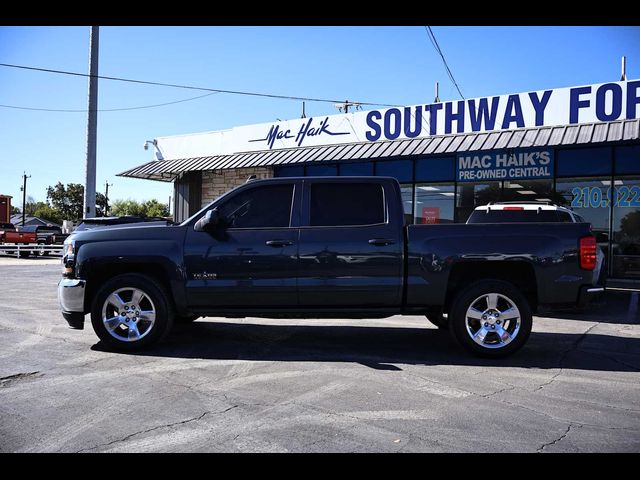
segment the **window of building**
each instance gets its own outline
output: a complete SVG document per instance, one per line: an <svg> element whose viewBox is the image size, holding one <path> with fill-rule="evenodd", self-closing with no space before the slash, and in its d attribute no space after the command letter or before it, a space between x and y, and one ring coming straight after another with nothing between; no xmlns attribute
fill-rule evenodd
<svg viewBox="0 0 640 480"><path fill-rule="evenodd" d="M554 199L555 195L553 192L553 180L549 179L543 180L516 180L504 181L501 201L510 201L514 202L531 201L545 201L557 203L561 199Z"/></svg>
<svg viewBox="0 0 640 480"><path fill-rule="evenodd" d="M341 163L339 168L341 176L373 176L374 169L373 162L359 162L357 163Z"/></svg>
<svg viewBox="0 0 640 480"><path fill-rule="evenodd" d="M379 224L385 222L385 210L383 190L382 186L374 183L313 183L310 190L310 226L349 226Z"/></svg>
<svg viewBox="0 0 640 480"><path fill-rule="evenodd" d="M438 157L436 158L427 158L416 160L415 169L416 182L440 182L453 181L455 178L455 157Z"/></svg>
<svg viewBox="0 0 640 480"><path fill-rule="evenodd" d="M463 224L467 219L475 207L493 202L499 201L501 196L501 182L489 182L485 183L458 183L456 195L456 221Z"/></svg>
<svg viewBox="0 0 640 480"><path fill-rule="evenodd" d="M304 165L295 165L293 166L278 166L274 167L274 177L300 177L304 176Z"/></svg>
<svg viewBox="0 0 640 480"><path fill-rule="evenodd" d="M640 145L635 145L631 146L624 146L616 147L616 151L615 153L616 157L615 166L616 174L640 174Z"/></svg>
<svg viewBox="0 0 640 480"><path fill-rule="evenodd" d="M319 165L307 165L306 170L306 176L338 176L338 170L336 164L321 164Z"/></svg>
<svg viewBox="0 0 640 480"><path fill-rule="evenodd" d="M414 223L413 210L413 184L400 184L401 196L404 212L405 221L405 225Z"/></svg>
<svg viewBox="0 0 640 480"><path fill-rule="evenodd" d="M617 192L613 213L612 259L611 260L613 277L619 278L640 279L640 176L616 177L615 188Z"/></svg>
<svg viewBox="0 0 640 480"><path fill-rule="evenodd" d="M454 219L455 193L455 187L453 183L445 184L422 184L416 184L415 192L414 223L421 224L432 224L453 223Z"/></svg>
<svg viewBox="0 0 640 480"><path fill-rule="evenodd" d="M557 177L580 176L588 176L607 175L612 173L612 149L609 147L599 147L597 148L583 148L560 150L556 150L557 168Z"/></svg>
<svg viewBox="0 0 640 480"><path fill-rule="evenodd" d="M235 195L219 207L220 215L227 220L230 228L243 228L288 227L290 223L294 184L281 184L261 186L246 190Z"/></svg>
<svg viewBox="0 0 640 480"><path fill-rule="evenodd" d="M380 161L376 163L376 176L382 176L395 177L400 183L407 182L413 182L413 160L396 160L392 161Z"/></svg>

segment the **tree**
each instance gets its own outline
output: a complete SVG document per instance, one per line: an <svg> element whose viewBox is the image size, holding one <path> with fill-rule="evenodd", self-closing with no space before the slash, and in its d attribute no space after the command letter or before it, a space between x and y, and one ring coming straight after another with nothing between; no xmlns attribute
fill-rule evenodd
<svg viewBox="0 0 640 480"><path fill-rule="evenodd" d="M40 204L34 213L34 216L50 222L62 225L64 219L61 213L56 209L50 206L43 202L37 202Z"/></svg>
<svg viewBox="0 0 640 480"><path fill-rule="evenodd" d="M12 205L11 208L11 215L13 215L21 213L19 208L16 207Z"/></svg>
<svg viewBox="0 0 640 480"><path fill-rule="evenodd" d="M131 215L135 216L152 217L165 217L169 216L169 210L167 205L161 203L155 199L148 200L143 202L139 202L132 199L128 199L124 200L115 200L110 208L112 215L117 216Z"/></svg>
<svg viewBox="0 0 640 480"><path fill-rule="evenodd" d="M65 187L60 181L53 187L49 186L47 189L47 199L51 206L60 213L63 219L77 221L84 218L84 185L75 183L68 183ZM106 200L104 194L96 192L96 216L103 216Z"/></svg>
<svg viewBox="0 0 640 480"><path fill-rule="evenodd" d="M165 217L169 216L169 209L167 204L161 203L155 199L151 199L143 203L143 207L145 208L146 212L146 216L151 217Z"/></svg>

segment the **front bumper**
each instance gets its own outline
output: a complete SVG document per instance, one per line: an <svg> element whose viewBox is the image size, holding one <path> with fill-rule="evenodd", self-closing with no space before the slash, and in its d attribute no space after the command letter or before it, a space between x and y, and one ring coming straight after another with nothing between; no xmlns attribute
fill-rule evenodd
<svg viewBox="0 0 640 480"><path fill-rule="evenodd" d="M62 311L63 316L71 328L78 329L83 329L84 325L84 302L86 282L83 280L62 278L58 285L58 298Z"/></svg>
<svg viewBox="0 0 640 480"><path fill-rule="evenodd" d="M603 295L605 291L605 287L596 285L591 286L585 286L581 287L579 294L578 303L578 307L582 308L587 306L590 302L599 298Z"/></svg>

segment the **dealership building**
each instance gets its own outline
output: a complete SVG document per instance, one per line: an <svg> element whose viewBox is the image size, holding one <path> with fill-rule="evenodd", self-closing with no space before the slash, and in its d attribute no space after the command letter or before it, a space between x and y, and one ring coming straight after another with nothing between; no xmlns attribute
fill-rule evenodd
<svg viewBox="0 0 640 480"><path fill-rule="evenodd" d="M546 201L570 207L590 222L606 255L609 278L637 287L640 280L640 79L462 100L305 118L236 127L226 130L160 137L153 140L155 159L118 175L174 183L174 216L177 221L182 221L228 190L243 183L253 174L258 178L299 176L358 175L395 177L401 185L406 219L410 223L433 224L465 222L474 207L496 201Z"/></svg>

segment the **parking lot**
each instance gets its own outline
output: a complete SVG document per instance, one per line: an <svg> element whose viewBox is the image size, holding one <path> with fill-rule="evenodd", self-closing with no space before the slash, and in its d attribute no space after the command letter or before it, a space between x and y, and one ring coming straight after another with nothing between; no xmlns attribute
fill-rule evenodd
<svg viewBox="0 0 640 480"><path fill-rule="evenodd" d="M134 355L105 352L87 321L84 331L69 330L59 312L55 291L60 272L59 260L0 258L3 286L0 302L0 452L396 452L639 452L640 448L640 320L637 294L609 292L606 299L587 313L535 318L532 336L522 351L502 361L473 358L457 348L449 337L418 316L370 320L283 320L206 318L176 329L158 348Z"/></svg>

